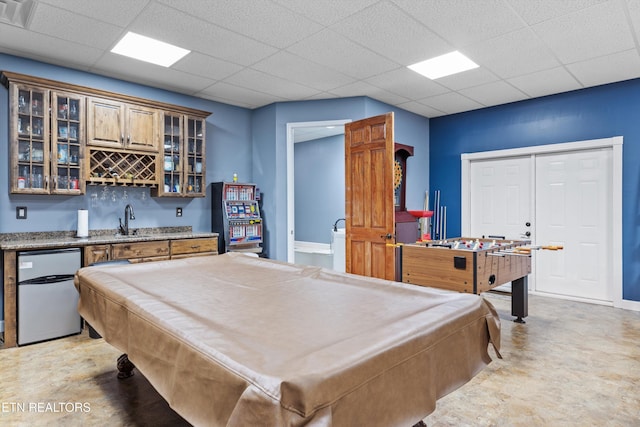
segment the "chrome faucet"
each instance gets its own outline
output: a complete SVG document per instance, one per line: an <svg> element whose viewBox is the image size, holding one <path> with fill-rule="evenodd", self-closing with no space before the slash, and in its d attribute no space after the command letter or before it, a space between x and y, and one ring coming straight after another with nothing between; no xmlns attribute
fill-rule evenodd
<svg viewBox="0 0 640 427"><path fill-rule="evenodd" d="M120 233L123 235L129 235L129 220L135 220L135 216L133 208L129 203L125 207L124 216L125 220L124 221L124 226L120 217L119 219L119 225Z"/></svg>

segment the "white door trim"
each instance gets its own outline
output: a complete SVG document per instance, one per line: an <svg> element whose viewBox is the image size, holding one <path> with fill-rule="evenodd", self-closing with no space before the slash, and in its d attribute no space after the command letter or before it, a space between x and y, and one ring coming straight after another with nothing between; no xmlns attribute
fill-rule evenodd
<svg viewBox="0 0 640 427"><path fill-rule="evenodd" d="M615 136L615 137L564 143L471 153L461 153L461 235L467 236L471 227L470 208L470 185L469 181L471 162L484 159L495 159L520 156L534 156L540 154L555 153L602 148L612 148L612 184L613 188L611 212L612 212L611 232L613 253L612 255L613 306L617 308L630 308L628 302L623 304L622 295L622 196L623 136Z"/></svg>
<svg viewBox="0 0 640 427"><path fill-rule="evenodd" d="M291 122L286 124L286 143L287 165L287 262L293 263L295 259L294 247L295 235L295 202L294 193L295 195L294 180L295 175L294 170L294 132L295 128L334 126L341 126L352 121L351 119L345 119L341 120L318 121L306 122Z"/></svg>

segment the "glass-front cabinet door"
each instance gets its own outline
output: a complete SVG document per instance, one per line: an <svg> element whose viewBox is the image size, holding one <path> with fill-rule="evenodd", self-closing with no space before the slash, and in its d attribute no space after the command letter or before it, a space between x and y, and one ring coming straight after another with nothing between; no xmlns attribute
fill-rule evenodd
<svg viewBox="0 0 640 427"><path fill-rule="evenodd" d="M175 197L205 197L205 158L204 149L205 145L204 128L205 123L203 119L196 119L180 114L172 114L165 111L164 116L162 143L163 149L159 167L162 171L162 182L157 191L158 196Z"/></svg>
<svg viewBox="0 0 640 427"><path fill-rule="evenodd" d="M10 148L11 156L11 193L18 193L41 194L49 193L49 182L48 178L50 174L49 149L49 90L32 86L11 84L11 93Z"/></svg>
<svg viewBox="0 0 640 427"><path fill-rule="evenodd" d="M185 176L186 194L192 196L205 196L205 138L205 120L188 117L186 119L186 149L184 154L185 160Z"/></svg>
<svg viewBox="0 0 640 427"><path fill-rule="evenodd" d="M181 115L173 115L165 113L164 118L163 147L162 165L161 169L163 172L163 182L159 190L159 194L165 196L178 196L182 195L182 163L181 159L182 147L183 123Z"/></svg>
<svg viewBox="0 0 640 427"><path fill-rule="evenodd" d="M85 100L84 96L70 93L58 92L52 92L52 117L51 140L52 168L51 175L52 179L51 192L58 194L84 194L85 184L82 163L84 158L83 141L85 129L83 119Z"/></svg>

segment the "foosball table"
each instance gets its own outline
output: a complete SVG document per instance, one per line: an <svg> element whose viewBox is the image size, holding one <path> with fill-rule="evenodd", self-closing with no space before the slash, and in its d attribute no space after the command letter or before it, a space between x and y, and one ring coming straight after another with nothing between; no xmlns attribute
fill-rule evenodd
<svg viewBox="0 0 640 427"><path fill-rule="evenodd" d="M561 247L553 247L531 246L529 241L517 241L498 239L461 238L438 241L428 241L409 244L404 244L401 248L401 274L402 282L469 293L479 294L510 282L512 287L512 315L516 317L515 322L524 323L524 318L528 316L528 276L531 272L531 250L540 249L561 249Z"/></svg>

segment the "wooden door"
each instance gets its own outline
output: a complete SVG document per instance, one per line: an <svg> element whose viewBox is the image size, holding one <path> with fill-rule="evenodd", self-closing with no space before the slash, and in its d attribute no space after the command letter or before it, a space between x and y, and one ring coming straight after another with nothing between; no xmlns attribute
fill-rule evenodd
<svg viewBox="0 0 640 427"><path fill-rule="evenodd" d="M149 151L156 151L158 137L159 123L159 110L133 105L128 105L126 117L127 122L126 131L126 147L131 149Z"/></svg>
<svg viewBox="0 0 640 427"><path fill-rule="evenodd" d="M346 218L346 272L391 280L395 280L394 211L393 163L394 158L393 113L387 114L345 124L345 176L346 186L345 190L346 204L345 208Z"/></svg>

